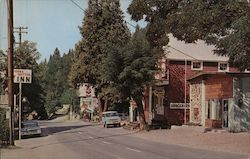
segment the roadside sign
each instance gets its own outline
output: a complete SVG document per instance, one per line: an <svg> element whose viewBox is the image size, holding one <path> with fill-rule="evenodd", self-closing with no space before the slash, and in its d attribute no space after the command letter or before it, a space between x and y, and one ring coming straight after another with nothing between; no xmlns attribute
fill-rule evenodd
<svg viewBox="0 0 250 159"><path fill-rule="evenodd" d="M10 119L10 117L11 111L9 107L4 108L6 109L6 119Z"/></svg>
<svg viewBox="0 0 250 159"><path fill-rule="evenodd" d="M170 109L190 109L190 103L170 103Z"/></svg>
<svg viewBox="0 0 250 159"><path fill-rule="evenodd" d="M28 69L14 69L14 83L31 83L32 79L32 70Z"/></svg>

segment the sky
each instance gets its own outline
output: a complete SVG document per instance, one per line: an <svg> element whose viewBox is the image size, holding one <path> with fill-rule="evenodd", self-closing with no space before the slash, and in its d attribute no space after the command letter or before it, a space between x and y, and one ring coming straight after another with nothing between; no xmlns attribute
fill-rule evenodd
<svg viewBox="0 0 250 159"><path fill-rule="evenodd" d="M41 55L41 59L49 58L49 57L54 51L56 47L60 50L61 54L67 53L69 49L74 48L75 45L81 38L80 32L78 27L82 25L82 21L84 16L84 12L75 4L70 0L13 0L14 4L14 27L28 27L27 32L29 34L23 34L22 37L23 40L28 40L37 43L37 48ZM0 0L0 49L6 50L7 46L7 0ZM125 20L131 24L136 25L137 23L131 20L130 15L126 11L131 1L132 0L120 0L121 6L122 11L124 12ZM81 8L86 9L88 5L88 0L72 0L78 4ZM147 24L141 20L138 24L143 27ZM133 33L134 27L127 25ZM19 34L15 33L15 38L18 42L18 35Z"/></svg>
<svg viewBox="0 0 250 159"><path fill-rule="evenodd" d="M81 35L78 27L82 25L84 14L82 10L88 8L88 0L13 0L14 4L14 27L27 27L28 34L23 34L22 39L31 41L37 43L37 48L41 55L41 60L48 58L54 52L55 48L58 48L62 54L68 52L68 50L74 48L75 44L81 39ZM170 45L178 50L185 53L190 55L197 59L212 60L228 60L223 57L219 57L213 54L214 46L207 46L204 42L200 41L195 44L187 44L183 42L178 41L170 35L170 41L168 45ZM7 0L0 0L0 49L7 50ZM142 21L138 23L131 20L131 16L127 13L127 9L132 0L120 0L121 8L124 13L125 20L135 26L138 24L142 27L146 27L146 22ZM130 25L128 25L132 33L136 29ZM18 42L18 34L14 33L15 37ZM79 6L82 8L81 10Z"/></svg>

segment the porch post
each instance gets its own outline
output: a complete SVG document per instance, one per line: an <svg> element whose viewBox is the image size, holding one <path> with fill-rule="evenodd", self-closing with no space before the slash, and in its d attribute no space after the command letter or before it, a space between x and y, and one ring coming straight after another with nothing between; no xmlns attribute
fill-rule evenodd
<svg viewBox="0 0 250 159"><path fill-rule="evenodd" d="M206 98L205 91L205 80L202 80L202 91L201 89L202 93L202 96L201 94L202 98L201 103L202 108L201 112L202 110L202 115L201 120L202 124L201 122L202 126L205 126L206 112L206 100L205 96Z"/></svg>
<svg viewBox="0 0 250 159"><path fill-rule="evenodd" d="M150 86L149 89L149 119L148 124L151 124L152 122L153 116L152 112L153 114L152 109L152 86Z"/></svg>

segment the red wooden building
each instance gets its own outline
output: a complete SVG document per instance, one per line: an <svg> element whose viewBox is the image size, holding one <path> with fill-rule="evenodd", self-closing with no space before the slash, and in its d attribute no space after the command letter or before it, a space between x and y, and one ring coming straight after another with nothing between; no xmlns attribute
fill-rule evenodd
<svg viewBox="0 0 250 159"><path fill-rule="evenodd" d="M212 51L213 47L207 46L203 43L199 42L196 44L186 44L179 42L172 38L172 43L170 40L170 46L165 48L166 56L159 61L159 66L162 71L156 73L155 79L155 84L148 87L145 92L145 112L146 118L149 124L155 121L166 121L170 124L175 124L179 125L185 123L190 123L190 116L192 117L196 113L197 115L196 109L190 110L190 84L187 80L201 74L214 74L214 77L208 81L212 83L218 81L220 84L223 80L219 74L227 72L240 72L235 68L229 66L228 62L228 58L219 56L213 55ZM212 88L211 93L220 91ZM225 87L231 84L225 82ZM224 93L227 94L228 90L224 89ZM201 121L196 124L202 125ZM247 73L250 70L246 70Z"/></svg>

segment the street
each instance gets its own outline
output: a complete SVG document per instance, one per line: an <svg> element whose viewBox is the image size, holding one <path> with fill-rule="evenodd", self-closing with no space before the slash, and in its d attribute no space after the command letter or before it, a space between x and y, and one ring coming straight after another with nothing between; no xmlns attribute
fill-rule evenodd
<svg viewBox="0 0 250 159"><path fill-rule="evenodd" d="M115 159L129 159L133 158L140 159L198 159L247 159L248 155L224 152L220 152L184 147L172 144L168 144L146 140L134 136L137 132L125 130L122 128L103 128L103 126L99 124L94 124L82 122L68 122L64 123L60 122L54 122L44 121L39 123L43 130L43 137L25 139L16 142L17 148L13 150L5 150L2 154L1 159L27 159L31 158L42 159Z"/></svg>

